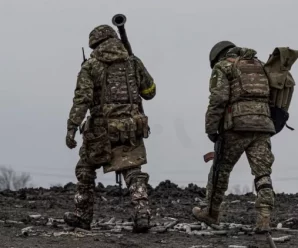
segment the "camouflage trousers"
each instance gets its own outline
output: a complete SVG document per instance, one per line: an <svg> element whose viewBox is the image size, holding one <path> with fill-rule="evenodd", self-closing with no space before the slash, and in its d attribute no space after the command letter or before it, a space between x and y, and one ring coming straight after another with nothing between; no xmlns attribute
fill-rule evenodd
<svg viewBox="0 0 298 248"><path fill-rule="evenodd" d="M222 161L220 162L220 166L218 174L218 181L216 185L212 202L212 206L213 210L218 211L220 210L220 206L223 200L224 195L228 188L230 174L234 166L238 161L243 153L245 152L250 166L252 175L255 177L255 188L257 193L257 197L255 205L256 209L261 211L262 208L272 209L274 206L274 199L275 195L273 190L271 178L271 167L274 161L274 156L271 151L271 147L270 134L254 132L241 132L229 131L224 134L224 143ZM212 183L213 167L211 167L208 177L208 181L206 189L207 192L206 199L209 206L210 203L213 185Z"/></svg>
<svg viewBox="0 0 298 248"><path fill-rule="evenodd" d="M85 163L81 158L76 167L77 187L77 191L74 198L75 204L75 214L80 217L83 221L87 223L91 223L93 218L94 194L95 183L96 175L96 167ZM148 201L147 186L149 175L141 171L141 167L135 167L135 168L124 170L122 172L123 177L128 188L130 192L132 202L135 207L135 214L143 215L142 214L150 215L149 203Z"/></svg>

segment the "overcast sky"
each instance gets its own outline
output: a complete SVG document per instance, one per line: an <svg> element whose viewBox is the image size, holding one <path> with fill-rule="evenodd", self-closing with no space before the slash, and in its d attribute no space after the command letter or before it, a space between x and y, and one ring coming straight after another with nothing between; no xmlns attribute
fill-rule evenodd
<svg viewBox="0 0 298 248"><path fill-rule="evenodd" d="M81 49L83 45L89 58L88 37L91 30L101 24L110 24L113 14L122 13L127 16L126 28L134 53L141 58L157 85L157 97L151 101L144 102L145 112L149 115L152 134L146 141L148 164L143 167L150 175L150 183L154 185L167 178L182 186L192 182L205 187L210 165L203 162L203 155L212 150L213 146L206 137L204 128L205 114L208 102L210 69L208 57L211 47L220 40L230 40L238 45L256 49L260 59L265 61L276 46L287 46L298 50L297 17L298 2L294 0L241 1L237 0L218 1L136 0L25 0L0 0L0 77L0 107L1 119L0 142L0 164L9 165L19 172L25 171L32 174L34 186L47 186L71 181L76 182L74 172L82 137L77 135L78 147L70 151L65 144L66 124L82 59ZM297 192L298 181L297 152L297 143L298 133L286 129L271 141L276 159L273 168L273 183L276 191ZM230 187L237 184L252 186L252 178L245 154L231 173ZM297 96L293 99L290 110L290 121L287 123L298 129ZM103 175L99 169L97 181L107 184L114 184L115 177L114 173ZM291 69L294 77L298 78L298 63Z"/></svg>

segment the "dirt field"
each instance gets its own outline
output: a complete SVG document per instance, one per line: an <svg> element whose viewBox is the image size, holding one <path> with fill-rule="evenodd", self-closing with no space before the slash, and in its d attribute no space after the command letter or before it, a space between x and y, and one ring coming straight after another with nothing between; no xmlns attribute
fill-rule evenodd
<svg viewBox="0 0 298 248"><path fill-rule="evenodd" d="M228 195L225 200L220 226L208 227L203 223L198 223L192 215L191 210L204 196L206 190L191 184L183 190L169 181L161 182L155 189L150 188L151 205L153 212L152 227L149 233L143 234L135 234L131 232L131 223L130 214L131 206L127 189L123 190L123 199L119 198L119 189L115 186L107 186L97 185L96 192L95 216L92 231L87 233L82 230L66 230L62 220L63 212L73 210L73 198L75 185L70 183L62 187L26 189L15 192L8 191L0 192L0 247L14 248L53 247L58 248L105 247L109 248L128 247L152 248L162 247L185 248L214 247L218 248L225 247L239 247L262 248L269 247L266 236L252 234L251 229L255 220L254 205L255 195L249 194L240 196ZM289 236L285 242L275 242L277 248L298 247L298 195L278 194L276 200L276 208L273 215L272 222L272 227L283 227L273 231L272 238Z"/></svg>

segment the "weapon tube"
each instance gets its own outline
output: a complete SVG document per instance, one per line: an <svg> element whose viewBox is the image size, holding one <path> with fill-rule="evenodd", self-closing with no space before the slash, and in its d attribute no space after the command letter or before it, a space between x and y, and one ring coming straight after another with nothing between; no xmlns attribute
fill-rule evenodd
<svg viewBox="0 0 298 248"><path fill-rule="evenodd" d="M126 16L122 14L117 14L113 16L112 21L113 25L115 25L117 27L122 41L130 56L133 55L131 46L128 40L126 32L124 25L126 22Z"/></svg>
<svg viewBox="0 0 298 248"><path fill-rule="evenodd" d="M117 14L113 16L112 21L113 25L115 25L118 29L120 36L122 42L128 52L129 56L132 56L133 54L131 46L129 41L128 40L126 32L124 25L126 22L126 16L122 14ZM142 103L142 101L140 101L139 106L141 113L145 114L144 109Z"/></svg>

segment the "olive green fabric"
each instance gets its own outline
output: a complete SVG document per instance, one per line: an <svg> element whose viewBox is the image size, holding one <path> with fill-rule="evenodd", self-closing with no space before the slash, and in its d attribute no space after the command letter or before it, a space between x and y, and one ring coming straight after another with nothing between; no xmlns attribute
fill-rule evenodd
<svg viewBox="0 0 298 248"><path fill-rule="evenodd" d="M270 117L269 100L269 83L260 63L255 56L257 52L252 49L246 48L234 47L227 53L226 57L222 58L213 68L210 80L210 90L209 103L205 120L205 129L206 133L211 134L217 133L223 124L224 130L245 131L254 131L274 133L275 129L272 121Z"/></svg>

